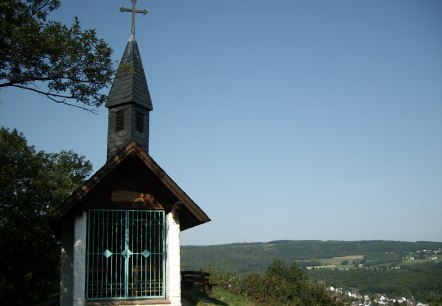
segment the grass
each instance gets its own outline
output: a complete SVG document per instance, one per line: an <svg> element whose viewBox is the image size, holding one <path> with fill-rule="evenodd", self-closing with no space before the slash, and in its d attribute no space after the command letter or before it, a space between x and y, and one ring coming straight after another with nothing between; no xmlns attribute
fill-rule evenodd
<svg viewBox="0 0 442 306"><path fill-rule="evenodd" d="M250 301L245 297L235 295L219 288L215 287L210 295L203 292L197 288L194 288L190 290L184 289L182 291L183 306L206 306L217 305L240 306L260 306Z"/></svg>
<svg viewBox="0 0 442 306"><path fill-rule="evenodd" d="M314 266L315 269L341 269L339 270L348 269L353 269L354 267L353 262L356 261L364 259L364 255L350 255L346 256L342 256L330 258L313 259L305 260L299 260L298 262L311 262L316 262L322 264L318 266L318 265ZM341 264L345 261L349 263L345 265Z"/></svg>
<svg viewBox="0 0 442 306"><path fill-rule="evenodd" d="M342 265L340 264L344 261L348 261L350 265L352 262L356 260L360 260L364 258L363 255L350 255L350 256L332 257L334 258L326 259L320 259L320 261L326 265Z"/></svg>

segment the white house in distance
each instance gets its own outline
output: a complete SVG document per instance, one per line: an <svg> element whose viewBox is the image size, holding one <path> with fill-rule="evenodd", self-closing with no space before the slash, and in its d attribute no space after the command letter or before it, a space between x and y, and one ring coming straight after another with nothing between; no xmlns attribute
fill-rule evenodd
<svg viewBox="0 0 442 306"><path fill-rule="evenodd" d="M149 127L149 113L153 108L134 32L134 21L135 13L144 11L135 10L135 0L132 0L132 32L110 92L106 106L109 111L107 163L98 171L51 214L51 225L61 241L62 250L61 257L60 306L144 305L181 305L180 252L180 231L211 221L205 213L161 168L148 153Z"/></svg>

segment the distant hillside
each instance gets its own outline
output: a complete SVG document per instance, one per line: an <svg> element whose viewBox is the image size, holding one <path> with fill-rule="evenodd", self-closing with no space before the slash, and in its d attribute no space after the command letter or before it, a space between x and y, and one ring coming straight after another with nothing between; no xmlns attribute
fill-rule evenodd
<svg viewBox="0 0 442 306"><path fill-rule="evenodd" d="M339 257L354 255L363 255L364 260L369 261L387 262L390 261L399 261L410 254L420 254L421 251L428 250L436 251L442 249L442 242L409 242L376 240L372 241L325 241L307 240L295 241L286 240L282 241L274 241L263 243L241 243L206 246L183 246L181 249L181 255L182 267L185 269L203 269L207 267L218 267L237 272L255 272L264 271L274 259L281 259L288 262L295 260L311 261L312 263L320 259Z"/></svg>

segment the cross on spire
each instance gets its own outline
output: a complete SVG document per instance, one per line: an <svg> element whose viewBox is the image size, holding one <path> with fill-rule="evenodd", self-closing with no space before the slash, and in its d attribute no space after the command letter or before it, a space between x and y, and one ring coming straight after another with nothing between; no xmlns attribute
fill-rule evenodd
<svg viewBox="0 0 442 306"><path fill-rule="evenodd" d="M128 8L122 7L120 9L121 12L131 12L132 14L131 34L131 36L133 36L135 35L135 14L137 13L141 13L144 15L148 14L146 9L142 10L137 10L136 7L136 0L131 0L132 4L132 8Z"/></svg>

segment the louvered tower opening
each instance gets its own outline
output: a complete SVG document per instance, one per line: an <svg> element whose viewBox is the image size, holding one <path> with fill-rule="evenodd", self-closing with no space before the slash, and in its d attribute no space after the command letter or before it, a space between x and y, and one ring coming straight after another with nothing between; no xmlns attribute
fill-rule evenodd
<svg viewBox="0 0 442 306"><path fill-rule="evenodd" d="M144 133L144 114L140 112L137 111L136 114L135 128L137 132L142 133Z"/></svg>
<svg viewBox="0 0 442 306"><path fill-rule="evenodd" d="M115 131L120 131L124 130L124 122L125 124L124 116L125 118L124 110L119 110L121 111L117 111L115 115Z"/></svg>

